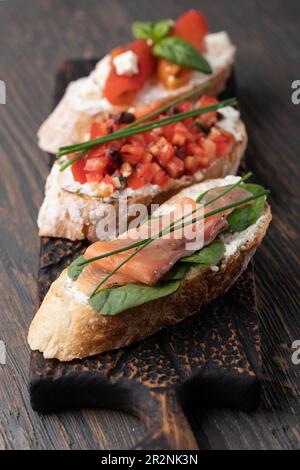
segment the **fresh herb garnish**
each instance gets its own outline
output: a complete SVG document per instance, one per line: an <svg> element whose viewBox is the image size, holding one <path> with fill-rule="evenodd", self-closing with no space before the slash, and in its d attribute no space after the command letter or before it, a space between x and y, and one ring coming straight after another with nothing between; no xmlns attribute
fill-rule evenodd
<svg viewBox="0 0 300 470"><path fill-rule="evenodd" d="M79 276L84 268L84 265L81 264L84 260L85 259L83 255L80 256L72 262L68 268L68 276L74 281L76 281Z"/></svg>
<svg viewBox="0 0 300 470"><path fill-rule="evenodd" d="M134 243L124 247L89 259L85 259L85 258L78 262L79 266L83 266L95 261L103 259L107 257L127 251L131 249L137 248L139 251L156 239L168 233L171 233L177 229L176 224L183 222L185 218L189 217L195 213L198 209L198 207L188 214L176 220L171 224L155 236L151 238L140 240ZM225 187L225 190L208 201L205 202L204 206L207 206L219 199L231 191L236 187L240 185L247 179L251 176L250 172L245 175L233 185ZM207 191L201 195L197 198L197 201L201 200L208 191ZM136 255L138 251L136 251L127 258L126 262L132 257ZM106 278L96 287L96 291L107 279ZM194 223L195 219L191 221L188 221L187 225ZM204 214L204 218L211 214ZM118 266L118 270L124 263L123 263ZM109 277L114 273L112 272L107 276Z"/></svg>
<svg viewBox="0 0 300 470"><path fill-rule="evenodd" d="M181 280L173 280L168 282L161 282L153 286L149 286L141 284L130 284L123 286L110 289L105 289L100 291L89 299L89 303L94 310L104 315L115 315L127 310L141 305L147 302L167 296L171 294L177 290L180 284Z"/></svg>
<svg viewBox="0 0 300 470"><path fill-rule="evenodd" d="M156 22L134 22L132 28L133 35L138 39L149 40L155 44L169 34L173 26L174 22L168 19Z"/></svg>
<svg viewBox="0 0 300 470"><path fill-rule="evenodd" d="M157 22L137 22L133 23L132 31L136 38L144 40L150 40L153 44L152 52L155 57L167 60L177 65L208 74L212 74L212 69L209 63L199 51L191 44L182 38L177 36L168 36L174 24L172 20L164 20Z"/></svg>
<svg viewBox="0 0 300 470"><path fill-rule="evenodd" d="M186 218L194 214L199 208L195 209L188 214L174 221L167 227L162 230L155 236L142 240L136 242L114 251L89 259L82 258L74 262L71 270L71 274L74 277L78 276L85 265L100 259L136 248L128 257L107 274L96 287L90 297L91 298L97 294L98 290L110 277L135 256L156 239L182 228L182 221L187 226L226 210L234 208L246 203L264 198L269 192L264 190L259 187L259 190L252 191L252 196L244 198L208 212L198 217L185 221ZM248 173L235 184L225 187L225 190L205 203L204 206L207 206L217 200L231 191L236 187L242 184L244 185L244 180L252 174ZM186 262L195 262L195 257L193 261L191 257L187 257ZM202 194L198 199L204 198ZM200 264L205 264L205 262Z"/></svg>
<svg viewBox="0 0 300 470"><path fill-rule="evenodd" d="M232 191L235 188L241 185L241 184L252 176L252 172L248 172L235 183L231 185L226 186L224 191L216 196L212 199L207 202L206 204L210 204L215 201ZM200 203L201 202L202 202L204 198L211 190L216 188L211 188L199 195L196 201Z"/></svg>
<svg viewBox="0 0 300 470"><path fill-rule="evenodd" d="M226 232L240 232L244 230L255 223L262 214L263 212L266 199L265 194L263 196L257 199L250 205L237 209L228 216L227 220L229 225ZM262 192L263 188L262 186L255 184L244 183L242 187L254 195L256 195Z"/></svg>
<svg viewBox="0 0 300 470"><path fill-rule="evenodd" d="M127 177L123 176L120 176L119 179L121 185L124 186L125 186L127 181Z"/></svg>
<svg viewBox="0 0 300 470"><path fill-rule="evenodd" d="M154 129L178 122L190 117L198 116L202 114L214 111L227 106L233 106L237 104L237 101L234 97L209 106L169 116L137 126L131 127L131 125L124 128L109 135L103 137L77 144L64 147L61 148L58 154L58 158L65 155L79 151L75 156L63 164L60 169L62 171L71 165L80 158L82 158L85 153L91 149L102 144L134 135L144 133Z"/></svg>
<svg viewBox="0 0 300 470"><path fill-rule="evenodd" d="M172 233L183 226L177 224L193 214L198 209L194 209L192 212L175 221L154 237L140 241L116 251L119 252L130 250L134 247L138 248L130 256L121 263L100 282L89 299L90 306L103 315L113 315L153 300L169 295L177 290L187 271L193 272L218 264L224 255L224 246L221 241L217 240L190 256L183 258L177 262L170 272L165 275L154 287L141 284L129 284L125 286L109 288L98 291L102 284L139 252L154 240L168 233ZM243 207L236 210L228 216L228 221L234 214L228 228L240 231L255 222L263 210L266 196L269 192L258 185L243 183L252 174L248 173L236 183L227 187L218 195L208 201L203 205L208 205L220 198L240 185L253 195L216 209L186 222L185 225L189 225L198 221L227 210L254 201L252 205ZM115 251L90 259L86 259L82 256L73 262L68 270L68 274L75 281L86 264L113 255ZM244 214L244 209L247 209L247 218ZM203 199L205 192L198 199ZM243 223L237 221L239 217Z"/></svg>
<svg viewBox="0 0 300 470"><path fill-rule="evenodd" d="M224 246L222 242L218 241L214 241L208 246L198 251L191 257L186 258L186 262L180 260L168 274L158 283L154 286L148 286L140 284L130 284L119 287L104 289L98 292L89 299L89 303L93 309L102 315L115 315L132 308L137 307L151 301L159 299L174 293L179 287L182 280L191 268L191 266L196 266L200 268L216 265L222 259L224 252ZM194 256L194 260L188 260Z"/></svg>
<svg viewBox="0 0 300 470"><path fill-rule="evenodd" d="M212 74L212 69L209 63L204 57L194 46L183 39L179 37L173 36L171 37L167 37L163 39L154 46L152 50L153 51L153 55L159 58L165 59L177 65L202 72L206 74Z"/></svg>
<svg viewBox="0 0 300 470"><path fill-rule="evenodd" d="M199 121L196 121L195 123L196 127L197 127L201 130L206 134L208 134L210 130L210 128L204 124Z"/></svg>
<svg viewBox="0 0 300 470"><path fill-rule="evenodd" d="M217 264L223 258L224 254L224 244L220 241L213 241L209 246L205 247L192 255L181 259L180 262L187 263L194 263L203 265L208 266L213 266Z"/></svg>
<svg viewBox="0 0 300 470"><path fill-rule="evenodd" d="M182 228L182 223L186 217L190 216L198 210L196 209L180 219L180 225L176 225L179 221L179 219L174 222L168 227L160 232L157 236L140 241L141 245L123 261L112 270L96 287L90 296L92 297L95 295L100 287L114 274L123 266L146 247L158 238ZM203 215L194 218L185 222L185 227L189 225L197 222L224 211L234 208L252 201L268 194L270 191L263 191L255 195L248 197L213 210L208 212ZM207 205L222 196L218 194L218 196L205 204ZM133 247L130 245L126 247L121 251L127 251ZM101 258L106 257L102 255ZM227 193L228 189L224 192Z"/></svg>

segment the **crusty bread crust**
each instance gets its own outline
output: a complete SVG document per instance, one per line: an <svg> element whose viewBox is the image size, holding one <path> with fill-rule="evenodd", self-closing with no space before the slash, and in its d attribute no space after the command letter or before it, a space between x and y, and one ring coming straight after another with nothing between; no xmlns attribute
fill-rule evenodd
<svg viewBox="0 0 300 470"><path fill-rule="evenodd" d="M93 116L75 110L70 106L66 92L62 99L51 114L43 123L38 131L38 143L41 149L50 153L57 153L58 149L62 146L73 144L83 141L86 135L90 130L91 124L96 121L100 122L107 117L107 112L103 112ZM227 81L231 74L234 61L234 56L228 60L226 65L212 76L208 77L207 82L211 82L209 88L205 89L205 94L213 96L217 96L225 89ZM191 85L191 90L196 86L197 85ZM184 94L188 91L185 87Z"/></svg>
<svg viewBox="0 0 300 470"><path fill-rule="evenodd" d="M272 217L270 208L266 202L264 215L253 236L231 256L224 260L218 272L209 269L185 278L177 291L166 298L153 301L115 316L102 316L96 313L88 304L78 297L71 294L70 283L66 269L52 285L32 323L29 332L28 339L31 349L43 352L45 358L56 358L62 361L69 361L76 358L81 358L101 353L105 351L122 347L150 336L165 327L173 325L198 312L204 306L227 291L246 268L251 258L264 237Z"/></svg>
<svg viewBox="0 0 300 470"><path fill-rule="evenodd" d="M47 180L45 198L39 213L38 222L40 236L67 238L71 240L81 240L87 238L92 242L96 241L99 237L97 236L96 229L99 222L104 216L103 208L106 204L93 197L69 192L62 188L60 182L60 174L57 169L53 168ZM236 127L242 137L241 141L236 142L230 156L216 160L214 164L202 172L203 176L203 180L210 179L219 178L236 173L244 154L247 144L247 135L245 127L241 120ZM137 196L128 198L128 206L135 204L142 204L148 207L152 204L160 204L167 200L172 196L184 188L192 185L200 181L193 177L184 177L178 180L174 180L168 191L162 191L158 188L157 190L150 194L145 195L141 194ZM118 200L114 200L111 204L115 205L117 217L118 217ZM117 219L117 227L120 225Z"/></svg>

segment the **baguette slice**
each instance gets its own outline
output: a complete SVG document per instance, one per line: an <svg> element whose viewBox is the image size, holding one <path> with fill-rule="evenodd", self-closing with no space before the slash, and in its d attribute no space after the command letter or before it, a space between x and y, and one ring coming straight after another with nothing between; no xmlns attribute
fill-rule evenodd
<svg viewBox="0 0 300 470"><path fill-rule="evenodd" d="M62 361L69 361L76 358L82 358L125 346L150 336L165 327L175 324L200 311L201 307L206 305L220 295L224 294L234 283L247 266L251 258L264 237L272 217L269 205L266 203L263 215L258 219L256 223L244 231L230 235L220 235L225 245L225 254L223 260L219 263L218 270L210 268L192 275L188 273L176 292L164 298L149 302L115 316L101 316L88 304L86 296L75 288L72 280L68 277L67 270L63 271L59 278L53 283L31 325L28 337L29 344L32 350L38 350L43 353L45 358L56 358ZM180 193L190 197L195 196L212 187L227 184L235 181L235 177L229 177L224 180L214 180L185 189Z"/></svg>
<svg viewBox="0 0 300 470"><path fill-rule="evenodd" d="M83 140L90 129L91 123L95 121L101 122L111 112L119 111L121 108L113 106L103 97L102 91L111 66L111 58L109 54L99 62L89 76L70 83L62 99L38 130L38 142L41 149L51 153L57 153L59 147L77 143ZM213 73L212 75L205 75L199 72L193 72L192 78L188 84L174 90L167 90L160 84L151 83L146 85L146 89L140 92L132 106L133 110L138 107L154 101L163 103L185 94L201 84L210 83L209 87L205 91L206 95L217 96L225 89L226 83L232 72L236 49L225 31L209 34L206 38L206 45L208 50ZM87 110L81 105L87 104ZM72 103L75 98L76 104ZM97 107L102 110L97 111Z"/></svg>
<svg viewBox="0 0 300 470"><path fill-rule="evenodd" d="M99 239L96 232L97 225L103 216L103 208L105 204L94 197L86 195L79 195L64 189L64 172L60 173L58 164L54 164L46 183L45 198L41 207L38 218L39 235L44 236L66 238L72 240L81 240L86 238L93 242ZM236 126L236 130L241 136L240 140L236 141L231 153L228 157L218 159L207 169L202 172L200 176L186 176L174 181L168 191L162 191L158 186L150 191L140 190L128 198L128 207L132 204L142 204L148 206L152 204L161 204L179 191L198 182L199 178L204 180L216 178L221 178L227 175L236 174L239 166L244 155L248 140L246 130L243 122L239 120ZM118 209L119 201L115 199L109 203L113 204L117 210L117 218L119 213ZM119 224L117 219L117 229Z"/></svg>

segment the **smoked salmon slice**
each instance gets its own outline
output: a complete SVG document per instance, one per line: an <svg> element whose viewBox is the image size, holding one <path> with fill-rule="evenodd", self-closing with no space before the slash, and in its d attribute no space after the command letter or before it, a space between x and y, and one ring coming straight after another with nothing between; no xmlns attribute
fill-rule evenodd
<svg viewBox="0 0 300 470"><path fill-rule="evenodd" d="M226 228L227 224L226 218L233 209L218 213L196 222L194 219L216 209L250 196L250 192L237 187L227 194L208 205L204 206L187 197L179 198L170 212L157 217L151 218L139 228L130 230L125 234L112 241L98 241L86 249L85 258L90 259L126 247L137 241L146 239L157 234L168 227L173 223L179 229L167 233L153 241L126 263L101 286L101 289L131 283L140 283L148 285L155 285L175 264L181 258L191 254L212 242L220 232ZM76 282L80 282L80 289L84 284L84 292L88 289L92 290L109 273L127 259L137 248L132 248L123 252L91 262L83 271ZM207 202L222 193L225 188L215 188L206 194L202 202ZM184 216L184 223L175 222L181 220ZM194 211L194 215L189 215ZM160 207L169 207L165 205Z"/></svg>

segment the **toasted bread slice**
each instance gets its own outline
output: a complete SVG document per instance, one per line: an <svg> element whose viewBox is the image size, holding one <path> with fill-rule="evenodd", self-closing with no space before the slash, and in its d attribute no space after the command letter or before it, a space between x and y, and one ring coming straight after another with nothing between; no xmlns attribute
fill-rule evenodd
<svg viewBox="0 0 300 470"><path fill-rule="evenodd" d="M86 296L75 287L66 270L59 277L52 285L34 319L29 330L28 341L32 350L38 350L43 353L45 358L56 358L62 361L69 361L76 358L82 358L125 346L148 337L165 327L173 325L198 312L203 307L220 295L224 294L234 283L247 266L251 258L264 237L272 217L269 205L266 202L263 214L254 225L240 233L221 235L225 246L225 255L216 269L209 268L193 274L189 271L181 282L180 286L177 291L167 297L149 302L114 316L103 316L95 311L89 304ZM204 184L194 185L197 195L215 185L228 184L227 180L215 180ZM180 193L190 196L193 188L188 188Z"/></svg>
<svg viewBox="0 0 300 470"><path fill-rule="evenodd" d="M40 236L59 237L74 240L81 240L87 238L92 242L100 238L96 232L97 226L103 215L103 203L96 198L88 195L79 195L73 192L66 191L63 186L63 182L64 174L59 172L59 166L55 163L46 182L45 198L39 213L38 222ZM245 127L242 121L238 121L236 130L241 134L241 139L235 143L231 153L226 157L218 159L208 168L202 172L200 176L183 177L177 180L174 180L168 191L161 190L158 186L150 192L143 189L128 198L128 205L135 204L142 204L149 206L152 204L160 204L167 200L172 196L184 188L192 185L202 180L217 178L236 173L243 157L247 144L247 135ZM119 201L116 199L110 202L118 209Z"/></svg>
<svg viewBox="0 0 300 470"><path fill-rule="evenodd" d="M110 113L121 109L113 106L103 98L102 91L109 66L110 55L106 55L97 65L90 75L76 82L71 82L62 99L50 115L41 126L38 132L38 141L40 148L51 153L57 153L59 147L76 143L82 141L90 130L91 123L97 121L101 122ZM225 90L227 80L231 75L235 57L235 48L226 32L220 32L207 35L207 48L211 51L213 59L212 67L214 71L212 75L206 75L194 72L192 80L186 85L174 90L168 90L154 83L147 85L147 90L140 93L130 109L136 109L140 106L154 101L162 103L183 95L202 84L209 83L209 88L205 89L204 93L215 97ZM89 94L87 99L90 104L86 110L82 112L80 101L84 102L84 91L76 93L76 107L73 102L73 95L74 85L80 87L81 82L83 89L91 87L91 96L95 96L91 101ZM101 111L92 109L97 106L97 102L102 102Z"/></svg>

